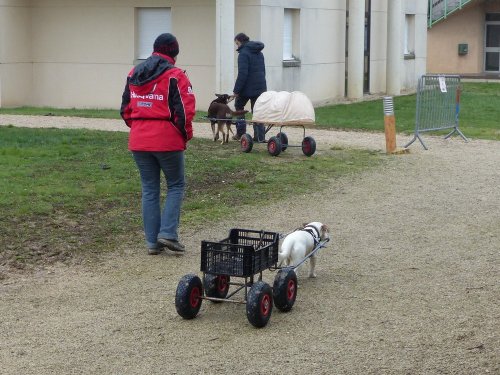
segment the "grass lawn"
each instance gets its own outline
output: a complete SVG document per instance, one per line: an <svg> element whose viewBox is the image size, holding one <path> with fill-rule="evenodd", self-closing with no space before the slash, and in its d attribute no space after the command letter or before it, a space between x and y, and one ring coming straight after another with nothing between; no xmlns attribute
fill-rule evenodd
<svg viewBox="0 0 500 375"><path fill-rule="evenodd" d="M500 140L500 83L462 83L463 87L460 106L459 127L467 137ZM316 109L316 123L322 128L336 128L375 131L384 131L383 116L383 108L382 99L351 104L343 104L322 107ZM415 131L416 94L412 95L394 97L394 103L397 131L410 133Z"/></svg>
<svg viewBox="0 0 500 375"><path fill-rule="evenodd" d="M8 126L0 128L0 207L2 214L0 220L0 266L23 268L59 260L78 260L116 249L121 242L141 246L143 239L140 212L140 184L138 172L127 147L127 133L86 130L44 129L19 128ZM331 149L319 152L309 159L297 150L288 151L275 158L271 157L263 146L248 154L242 153L237 146L223 147L209 140L193 139L186 153L187 188L181 224L194 228L225 218L252 205L264 205L268 202L301 194L328 181L380 164L384 160L379 154L356 150Z"/></svg>
<svg viewBox="0 0 500 375"><path fill-rule="evenodd" d="M462 90L460 110L459 127L467 137L500 140L500 83L468 83L462 83ZM382 99L349 104L340 104L316 108L316 124L322 128L362 130L384 132ZM44 108L34 107L21 107L19 108L0 108L0 114L47 115L108 118L115 119L120 118L117 110L67 109ZM394 102L397 132L413 133L415 128L416 94L394 97ZM202 121L207 112L197 111L196 121Z"/></svg>
<svg viewBox="0 0 500 375"><path fill-rule="evenodd" d="M25 115L54 116L69 116L74 117L95 118L116 119L120 119L119 109L86 109L66 108L66 109L47 107L31 107L23 106L25 107L9 108L0 108L0 114Z"/></svg>
<svg viewBox="0 0 500 375"><path fill-rule="evenodd" d="M22 268L46 262L83 259L115 249L119 243L142 244L142 237L140 211L140 183L136 167L127 149L127 133L84 130L32 129L5 126L0 128L0 227L0 267L15 267ZM259 205L300 194L327 181L380 164L384 160L377 154L356 150L333 149L320 152L309 158L290 151L272 159L265 150L244 154L237 148L222 147L207 140L193 139L186 154L187 190L183 208L182 224L194 227L227 217L254 204ZM461 103L460 128L467 137L500 140L500 83L464 83ZM360 103L329 106L316 109L316 125L323 128L383 131L382 99ZM119 118L118 110L89 110L22 107L13 109L0 108L0 114L44 115ZM416 94L394 98L397 131L414 132ZM206 112L198 112L196 118L201 118Z"/></svg>

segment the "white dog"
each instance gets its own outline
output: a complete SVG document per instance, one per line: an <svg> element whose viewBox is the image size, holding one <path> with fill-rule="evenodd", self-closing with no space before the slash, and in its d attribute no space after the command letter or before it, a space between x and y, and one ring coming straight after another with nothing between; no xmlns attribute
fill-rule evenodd
<svg viewBox="0 0 500 375"><path fill-rule="evenodd" d="M307 224L303 224L303 228L298 229L285 237L280 248L278 256L278 266L290 266L295 267L308 255L313 251L319 242L329 238L329 230L327 226L319 222L312 222ZM310 264L309 277L316 277L315 271L317 252L310 257ZM297 268L297 271L302 265Z"/></svg>

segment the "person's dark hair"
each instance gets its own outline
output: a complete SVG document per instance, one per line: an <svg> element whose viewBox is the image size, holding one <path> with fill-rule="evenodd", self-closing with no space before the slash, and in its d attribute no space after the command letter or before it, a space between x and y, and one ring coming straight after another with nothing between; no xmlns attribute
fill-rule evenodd
<svg viewBox="0 0 500 375"><path fill-rule="evenodd" d="M179 46L176 38L173 34L169 33L163 33L158 36L155 41L153 48L154 52L160 53L169 56L173 58L177 56L179 52Z"/></svg>
<svg viewBox="0 0 500 375"><path fill-rule="evenodd" d="M248 36L246 34L242 33L238 33L233 40L238 41L241 43L245 43L249 41L250 40Z"/></svg>

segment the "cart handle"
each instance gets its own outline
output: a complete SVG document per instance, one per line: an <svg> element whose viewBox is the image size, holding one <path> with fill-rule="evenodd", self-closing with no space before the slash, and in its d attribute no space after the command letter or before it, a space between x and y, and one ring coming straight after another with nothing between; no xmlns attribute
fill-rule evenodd
<svg viewBox="0 0 500 375"><path fill-rule="evenodd" d="M326 243L330 241L330 240L328 237L327 239L320 241L316 247L299 263L295 266L293 268L294 271L308 259L318 251L322 248L326 247Z"/></svg>

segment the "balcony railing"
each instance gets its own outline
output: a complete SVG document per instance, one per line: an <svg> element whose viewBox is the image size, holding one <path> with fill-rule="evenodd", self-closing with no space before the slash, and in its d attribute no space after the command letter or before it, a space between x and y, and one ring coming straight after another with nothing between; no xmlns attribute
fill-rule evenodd
<svg viewBox="0 0 500 375"><path fill-rule="evenodd" d="M475 0L429 0L428 21L428 27L431 28L434 24L446 18L451 14L461 9L465 5L470 2Z"/></svg>

